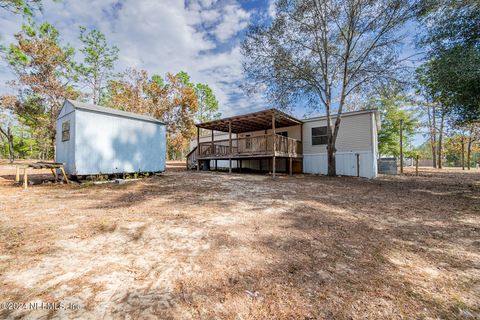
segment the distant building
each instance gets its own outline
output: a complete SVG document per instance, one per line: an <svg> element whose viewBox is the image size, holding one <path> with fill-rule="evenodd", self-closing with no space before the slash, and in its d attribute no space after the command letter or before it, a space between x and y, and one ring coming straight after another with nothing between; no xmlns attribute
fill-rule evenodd
<svg viewBox="0 0 480 320"><path fill-rule="evenodd" d="M71 175L84 175L147 172L161 172L165 171L166 151L166 131L165 124L152 117L70 100L66 100L57 118L56 131L56 162L64 163L66 172Z"/></svg>

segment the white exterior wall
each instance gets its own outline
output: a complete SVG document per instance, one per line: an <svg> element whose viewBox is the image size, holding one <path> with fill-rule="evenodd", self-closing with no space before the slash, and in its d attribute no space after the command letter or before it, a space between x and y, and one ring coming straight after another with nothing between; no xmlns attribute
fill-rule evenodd
<svg viewBox="0 0 480 320"><path fill-rule="evenodd" d="M229 137L228 133L218 132L214 132L214 141L223 140L228 140ZM197 145L197 138L195 135L190 141L190 150L193 150ZM201 136L199 140L200 140L201 143L206 142L210 142L211 140L211 135L209 134L210 135L205 135ZM236 139L236 134L232 133L232 139ZM235 144L232 145L235 146Z"/></svg>
<svg viewBox="0 0 480 320"><path fill-rule="evenodd" d="M70 174L75 171L75 113L73 108L70 103L66 103L62 109L57 119L56 126L56 157L55 161L64 164L65 171ZM70 121L70 139L67 141L62 141L62 124L66 121Z"/></svg>
<svg viewBox="0 0 480 320"><path fill-rule="evenodd" d="M374 112L367 112L358 114L344 115L341 122L336 144L336 170L338 175L342 175L357 176L357 161L356 154L359 154L360 170L360 176L374 179L377 175L377 124ZM304 157L303 166L304 173L321 174L327 174L328 163L326 145L312 145L311 129L315 127L327 126L327 122L325 118L306 120L303 131L303 153Z"/></svg>
<svg viewBox="0 0 480 320"><path fill-rule="evenodd" d="M67 101L63 109L67 110L71 109L70 113L62 111L57 122L57 162L65 163L65 168L68 174L78 175L106 174L136 172L158 172L165 171L166 151L166 133L164 124L80 109L73 109ZM62 123L67 117L71 119L70 138L68 142L61 142L61 135Z"/></svg>
<svg viewBox="0 0 480 320"><path fill-rule="evenodd" d="M299 125L298 125L293 126L280 128L276 128L276 134L279 134L283 132L287 132L289 138L298 139L296 140L301 140L301 130ZM240 138L246 137L246 135L249 135L253 137L268 134L272 134L273 130L271 129L267 129L269 130L264 130L251 132L241 133L239 135Z"/></svg>

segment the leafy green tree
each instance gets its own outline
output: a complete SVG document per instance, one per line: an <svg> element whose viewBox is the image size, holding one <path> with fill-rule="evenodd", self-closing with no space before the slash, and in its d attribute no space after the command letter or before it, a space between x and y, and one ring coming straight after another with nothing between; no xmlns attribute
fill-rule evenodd
<svg viewBox="0 0 480 320"><path fill-rule="evenodd" d="M2 142L3 146L2 151L2 156L8 155L10 162L14 162L14 148L13 144L14 142L14 138L12 130L12 115L8 111L6 107L10 102L12 97L4 96L0 98L0 138ZM10 101L5 101L9 99Z"/></svg>
<svg viewBox="0 0 480 320"><path fill-rule="evenodd" d="M409 106L407 97L403 95L399 89L393 86L380 89L378 93L369 101L369 108L378 109L381 114L381 128L378 134L379 154L397 157L400 155L400 127L402 121L403 123L403 136L404 150L411 149L411 142L418 126L417 118L414 112L406 110Z"/></svg>
<svg viewBox="0 0 480 320"><path fill-rule="evenodd" d="M472 46L463 47L458 45L443 52L431 60L431 71L434 83L433 84L439 92L444 102L444 105L451 116L458 124L465 124L480 121L480 50Z"/></svg>
<svg viewBox="0 0 480 320"><path fill-rule="evenodd" d="M195 85L191 81L190 75L186 72L185 71L181 71L174 76L179 79L179 81L182 85L186 87L193 88Z"/></svg>
<svg viewBox="0 0 480 320"><path fill-rule="evenodd" d="M195 84L191 81L191 78L188 73L184 71L181 71L175 75L180 81L182 85L189 88L193 88L197 97L197 101L198 109L195 119L196 122L204 122L210 120L215 119L220 117L221 113L219 113L218 101L215 96L213 90L206 84L199 83Z"/></svg>
<svg viewBox="0 0 480 320"><path fill-rule="evenodd" d="M48 137L50 149L49 154L55 156L56 119L65 99L76 99L80 94L73 85L76 79L75 75L74 50L71 46L62 46L58 29L46 22L39 25L29 20L27 24L23 24L21 32L15 35L17 42L9 46L8 51L5 58L18 79L11 82L13 88L19 91L16 103L9 104L9 108L18 116L35 122L44 137Z"/></svg>
<svg viewBox="0 0 480 320"><path fill-rule="evenodd" d="M20 123L18 125L14 126L13 133L14 138L13 143L13 147L15 152L19 158L24 159L28 158L32 158L36 155L38 155L38 148L37 139L33 136L32 129Z"/></svg>
<svg viewBox="0 0 480 320"><path fill-rule="evenodd" d="M119 49L115 46L109 46L103 33L95 29L88 32L85 27L80 27L80 39L83 45L83 46L80 50L83 54L83 61L77 68L80 75L80 81L86 85L90 89L92 101L95 105L99 103L105 90L107 84L113 74L114 64L118 59L118 55Z"/></svg>
<svg viewBox="0 0 480 320"><path fill-rule="evenodd" d="M220 118L221 114L219 111L218 102L214 94L212 89L206 84L198 83L195 87L195 89L198 101L198 109L196 119L196 121L201 122L205 122L211 120Z"/></svg>
<svg viewBox="0 0 480 320"><path fill-rule="evenodd" d="M418 156L422 159L426 159L431 160L432 158L431 148L429 143L426 142L418 146L413 149Z"/></svg>
<svg viewBox="0 0 480 320"><path fill-rule="evenodd" d="M400 155L400 124L403 120L403 141L405 149L411 148L411 142L417 127L417 123L413 113L405 110L403 110L393 103L385 106L381 112L382 116L381 125L381 129L378 134L379 152L382 155L391 155L397 157Z"/></svg>
<svg viewBox="0 0 480 320"><path fill-rule="evenodd" d="M430 62L430 71L435 89L442 97L450 117L454 118L455 122L463 124L480 120L480 2L476 0L466 0L462 1L448 0L437 1L421 0L418 4L418 18L425 28L425 35L420 38L419 44L427 50L427 58Z"/></svg>
<svg viewBox="0 0 480 320"><path fill-rule="evenodd" d="M2 144L0 151L2 157L8 157L12 163L15 158L31 158L33 155L38 154L38 139L34 136L32 128L29 126L20 118L11 113L8 106L16 102L16 98L12 96L2 96L0 99L0 103L4 108L0 108L0 140Z"/></svg>

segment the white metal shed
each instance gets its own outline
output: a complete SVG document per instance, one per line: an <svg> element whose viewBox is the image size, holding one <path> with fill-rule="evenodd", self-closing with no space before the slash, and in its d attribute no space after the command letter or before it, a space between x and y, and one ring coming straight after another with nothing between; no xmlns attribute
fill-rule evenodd
<svg viewBox="0 0 480 320"><path fill-rule="evenodd" d="M74 175L85 175L142 172L161 172L165 171L166 151L166 128L164 123L152 117L99 106L71 100L66 100L57 118L56 131L56 161L64 164L67 174Z"/></svg>

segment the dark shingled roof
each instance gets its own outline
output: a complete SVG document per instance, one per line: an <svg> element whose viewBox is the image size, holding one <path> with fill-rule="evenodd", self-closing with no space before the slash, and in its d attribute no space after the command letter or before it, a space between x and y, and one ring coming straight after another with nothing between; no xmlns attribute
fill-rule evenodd
<svg viewBox="0 0 480 320"><path fill-rule="evenodd" d="M106 114L110 114L123 117L157 123L164 124L163 122L153 117L147 115L143 115L111 108L104 107L88 103L67 99L67 100L75 109L79 109L96 112Z"/></svg>

